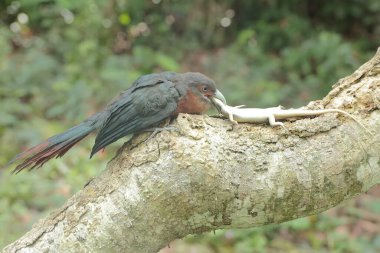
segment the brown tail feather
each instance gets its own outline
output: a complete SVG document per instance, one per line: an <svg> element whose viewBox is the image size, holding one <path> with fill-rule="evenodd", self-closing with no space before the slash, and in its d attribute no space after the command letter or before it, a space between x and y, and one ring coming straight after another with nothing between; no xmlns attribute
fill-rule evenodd
<svg viewBox="0 0 380 253"><path fill-rule="evenodd" d="M12 173L17 173L26 168L30 166L29 171L35 168L39 168L49 160L55 158L61 157L73 146L87 136L86 135L77 138L53 145L48 145L46 148L46 145L41 145L45 143L43 143L24 152L16 160L27 158L23 162L16 166Z"/></svg>
<svg viewBox="0 0 380 253"><path fill-rule="evenodd" d="M62 133L49 138L45 141L40 144L25 151L17 155L6 165L3 167L6 167L15 162L20 162L13 171L13 173L18 173L22 170L28 168L31 170L40 167L49 160L55 158L62 157L67 151L93 131L98 127L96 123L99 116L95 115L87 120L78 125L73 127Z"/></svg>
<svg viewBox="0 0 380 253"><path fill-rule="evenodd" d="M31 170L40 167L49 160L53 158L61 157L70 149L77 143L94 131L103 125L109 114L110 113L106 110L93 115L78 125L71 128L64 132L51 137L45 141L36 146L29 149L15 156L11 161L6 164L3 168L7 167L14 163L19 162L21 163L13 170L13 173L18 173L22 170L28 168Z"/></svg>

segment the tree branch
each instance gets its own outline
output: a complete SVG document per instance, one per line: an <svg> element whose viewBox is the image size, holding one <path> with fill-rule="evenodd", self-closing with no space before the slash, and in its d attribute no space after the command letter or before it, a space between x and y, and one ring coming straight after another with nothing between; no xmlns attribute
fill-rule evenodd
<svg viewBox="0 0 380 253"><path fill-rule="evenodd" d="M31 231L5 248L2 252L156 252L172 240L191 234L223 228L241 228L281 222L321 212L366 191L380 182L380 138L378 132L380 125L380 49L374 57L351 75L340 80L323 100L310 103L308 108L315 109L322 107L344 109L359 118L376 136L370 136L351 120L336 114L332 114L285 123L287 129L275 128L265 125L241 124L233 129L229 121L206 116L180 115L174 124L182 133L162 132L145 143L146 134L139 135L124 145L113 160L108 165L106 170L72 198L61 208L55 211L47 218L38 222Z"/></svg>

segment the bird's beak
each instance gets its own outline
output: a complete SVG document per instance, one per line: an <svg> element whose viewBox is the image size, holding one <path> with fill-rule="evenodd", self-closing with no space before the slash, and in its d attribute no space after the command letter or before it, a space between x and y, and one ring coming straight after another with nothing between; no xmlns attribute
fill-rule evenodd
<svg viewBox="0 0 380 253"><path fill-rule="evenodd" d="M223 94L218 90L216 90L216 91L213 97L214 97L220 100L225 104L227 104L226 101L226 100Z"/></svg>

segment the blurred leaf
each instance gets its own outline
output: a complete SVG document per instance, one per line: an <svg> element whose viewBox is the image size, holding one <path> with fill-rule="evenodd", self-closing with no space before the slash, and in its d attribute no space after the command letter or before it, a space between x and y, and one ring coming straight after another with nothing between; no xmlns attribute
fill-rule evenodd
<svg viewBox="0 0 380 253"><path fill-rule="evenodd" d="M310 229L311 225L310 226L310 221L308 217L303 217L305 218L301 218L290 221L285 224L288 226L292 229L296 231L300 231Z"/></svg>
<svg viewBox="0 0 380 253"><path fill-rule="evenodd" d="M120 14L118 18L118 19L120 23L121 24L125 26L129 24L131 22L131 18L128 13L122 13L124 14Z"/></svg>
<svg viewBox="0 0 380 253"><path fill-rule="evenodd" d="M178 63L172 58L167 56L164 54L157 53L156 60L159 66L163 69L170 71L178 71L180 67Z"/></svg>
<svg viewBox="0 0 380 253"><path fill-rule="evenodd" d="M371 210L373 212L380 214L380 201L374 201L368 204L369 210Z"/></svg>

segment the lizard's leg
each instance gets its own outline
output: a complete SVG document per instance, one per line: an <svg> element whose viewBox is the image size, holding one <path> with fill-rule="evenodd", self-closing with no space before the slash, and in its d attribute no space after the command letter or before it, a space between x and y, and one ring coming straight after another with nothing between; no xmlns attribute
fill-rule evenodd
<svg viewBox="0 0 380 253"><path fill-rule="evenodd" d="M229 119L234 125L238 125L238 122L233 119L233 114L231 113L229 113Z"/></svg>
<svg viewBox="0 0 380 253"><path fill-rule="evenodd" d="M285 125L281 122L276 122L275 116L272 114L270 115L268 115L268 119L269 123L272 127L277 126L285 127L283 126Z"/></svg>

